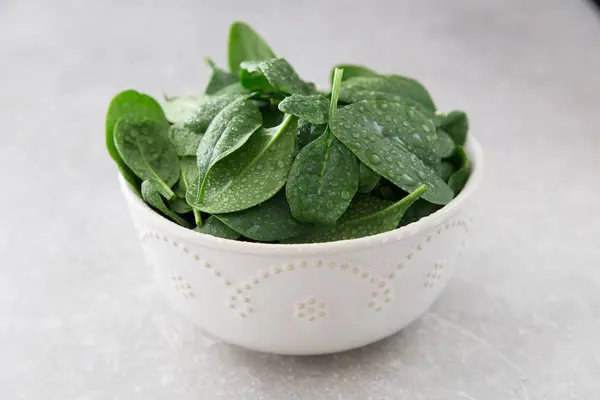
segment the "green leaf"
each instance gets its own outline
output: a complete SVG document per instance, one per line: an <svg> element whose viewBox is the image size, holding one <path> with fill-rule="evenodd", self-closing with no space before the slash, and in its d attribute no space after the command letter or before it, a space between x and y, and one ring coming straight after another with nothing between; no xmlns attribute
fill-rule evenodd
<svg viewBox="0 0 600 400"><path fill-rule="evenodd" d="M180 157L180 168L181 172L179 180L175 190L176 195L180 198L184 199L187 204L186 195L188 190L192 183L196 181L198 177L198 171L197 160L195 156L191 157ZM194 216L197 225L201 225L202 221L200 211L196 209L192 209Z"/></svg>
<svg viewBox="0 0 600 400"><path fill-rule="evenodd" d="M359 172L358 162L352 153L332 135L330 129L326 129L323 135L303 148L298 154L291 167L286 188L286 195L293 216L300 221L321 224L330 224L335 222L346 210L358 188ZM341 78L341 70L337 70L338 72L333 88L330 114L335 110L337 102L337 92Z"/></svg>
<svg viewBox="0 0 600 400"><path fill-rule="evenodd" d="M443 160L439 165L437 169L439 177L440 176L445 182L449 182L448 181L451 176L451 175L455 173L457 169L451 162Z"/></svg>
<svg viewBox="0 0 600 400"><path fill-rule="evenodd" d="M212 167L218 162L231 154L242 146L261 125L261 115L257 107L248 100L241 98L228 105L215 117L202 139L197 151L198 177L188 189L186 199L193 208L200 209L202 203L208 175Z"/></svg>
<svg viewBox="0 0 600 400"><path fill-rule="evenodd" d="M315 125L303 120L299 120L298 123L295 155L307 145L311 142L315 140L319 137L324 134L326 128L326 124L319 125Z"/></svg>
<svg viewBox="0 0 600 400"><path fill-rule="evenodd" d="M313 85L303 81L287 61L282 58L274 58L265 61L253 62L243 62L240 77L241 82L244 87L250 90L259 90L276 91L288 94L297 94L308 95L316 92Z"/></svg>
<svg viewBox="0 0 600 400"><path fill-rule="evenodd" d="M169 129L169 138L179 156L195 156L197 151L198 146L201 140L203 135L194 132L187 128L186 128L179 124L174 124Z"/></svg>
<svg viewBox="0 0 600 400"><path fill-rule="evenodd" d="M433 213L441 208L441 206L433 204L421 199L417 200L408 209L402 218L399 226L404 226L417 221L424 217L429 215Z"/></svg>
<svg viewBox="0 0 600 400"><path fill-rule="evenodd" d="M369 195L363 194L357 195L350 205L347 210L336 225L319 227L304 235L299 236L287 241L287 243L308 243L323 242L352 239L373 235L389 231L395 229L399 224L402 217L406 211L425 191L426 187L423 185L396 203L392 203Z"/></svg>
<svg viewBox="0 0 600 400"><path fill-rule="evenodd" d="M204 196L197 206L200 210L212 214L233 212L250 208L269 199L277 193L285 184L293 157L296 125L294 116L288 115L279 126L267 129L262 128L255 132L241 148L215 165L208 174Z"/></svg>
<svg viewBox="0 0 600 400"><path fill-rule="evenodd" d="M344 144L364 163L376 172L407 192L413 191L423 183L429 188L422 198L437 204L447 204L453 197L453 192L434 170L423 162L420 157L436 162L440 159L432 158L431 142L435 142L437 137L432 121L414 109L400 104L383 101L368 100L355 103L340 109L330 120L330 126L334 135Z"/></svg>
<svg viewBox="0 0 600 400"><path fill-rule="evenodd" d="M460 111L453 111L446 115L441 124L441 129L445 130L452 138L456 144L462 146L465 144L469 128L469 122L467 116L464 112Z"/></svg>
<svg viewBox="0 0 600 400"><path fill-rule="evenodd" d="M126 119L132 121L139 121L152 120L166 124L164 113L160 105L151 97L133 90L127 90L116 95L112 100L107 111L106 122L106 146L109 154L116 164L121 174L137 194L141 196L140 187L141 182L122 159L115 146L114 134L115 126L120 119Z"/></svg>
<svg viewBox="0 0 600 400"><path fill-rule="evenodd" d="M220 91L234 84L238 83L238 76L234 74L225 71L220 68L209 58L205 58L206 63L208 64L211 69L211 73L208 84L205 90L205 94L210 95Z"/></svg>
<svg viewBox="0 0 600 400"><path fill-rule="evenodd" d="M185 198L179 197L175 197L167 201L168 208L178 214L185 214L191 211L192 211L192 207L188 204Z"/></svg>
<svg viewBox="0 0 600 400"><path fill-rule="evenodd" d="M437 156L441 158L445 158L451 156L454 152L456 145L454 141L450 135L441 129L437 129L436 134L437 138L435 139L434 146L434 150Z"/></svg>
<svg viewBox="0 0 600 400"><path fill-rule="evenodd" d="M385 100L402 104L406 106L411 106L415 108L419 111L429 116L434 117L435 107L428 93L422 85L416 81L411 79L398 76L379 76L375 77L359 76L343 82L340 91L340 101L348 103L354 103L363 100Z"/></svg>
<svg viewBox="0 0 600 400"><path fill-rule="evenodd" d="M253 240L268 242L283 240L299 235L306 231L307 227L303 225L292 217L288 205L282 192L260 205L241 211L233 213L214 215L220 220L232 229L244 236Z"/></svg>
<svg viewBox="0 0 600 400"><path fill-rule="evenodd" d="M284 114L280 112L277 105L269 105L261 107L260 110L262 118L264 128L271 128L279 125L283 122Z"/></svg>
<svg viewBox="0 0 600 400"><path fill-rule="evenodd" d="M381 181L381 176L371 169L366 165L364 163L360 163L359 168L359 177L358 192L363 193L368 193L372 191L377 185Z"/></svg>
<svg viewBox="0 0 600 400"><path fill-rule="evenodd" d="M246 98L248 96L237 93L225 93L220 95L211 96L205 99L203 103L197 106L196 109L189 113L184 121L183 127L197 133L204 133L208 128L213 119L225 108L237 100Z"/></svg>
<svg viewBox="0 0 600 400"><path fill-rule="evenodd" d="M460 167L449 179L448 184L453 191L457 194L462 190L466 183L469 177L470 173L470 167L469 162L468 155L465 150L462 146L457 146L455 153L453 157L459 162Z"/></svg>
<svg viewBox="0 0 600 400"><path fill-rule="evenodd" d="M342 81L348 80L354 77L363 76L369 77L373 77L380 76L376 72L366 67L358 65L346 64L340 64L333 68L330 75L330 81L333 82L334 74L336 68L342 69L344 71Z"/></svg>
<svg viewBox="0 0 600 400"><path fill-rule="evenodd" d="M237 232L230 228L214 216L210 216L205 222L204 225L194 228L194 231L222 238L233 240L239 239L241 235Z"/></svg>
<svg viewBox="0 0 600 400"><path fill-rule="evenodd" d="M174 124L178 124L183 123L196 112L197 109L210 99L210 97L206 95L185 95L187 96L171 97L165 99L164 110L167 120Z"/></svg>
<svg viewBox="0 0 600 400"><path fill-rule="evenodd" d="M178 156L167 135L168 126L160 122L152 121L139 122L135 123L122 119L115 126L114 138L117 151L129 168L142 180L148 180L155 184L159 192L168 199L172 198L174 194L170 188L178 181L180 169Z"/></svg>
<svg viewBox="0 0 600 400"><path fill-rule="evenodd" d="M163 200L156 187L152 182L146 180L142 183L141 188L142 198L151 206L171 220L178 224L187 228L192 228L191 224L181 217L174 212L168 209Z"/></svg>
<svg viewBox="0 0 600 400"><path fill-rule="evenodd" d="M323 94L311 95L303 95L293 94L279 103L279 110L285 113L291 114L301 119L317 125L323 124L327 123L329 114L329 100L327 96Z"/></svg>
<svg viewBox="0 0 600 400"><path fill-rule="evenodd" d="M240 64L245 61L260 61L270 59L276 57L272 50L262 38L249 26L242 22L235 22L231 25L229 39L229 67L231 72L236 75L240 73Z"/></svg>

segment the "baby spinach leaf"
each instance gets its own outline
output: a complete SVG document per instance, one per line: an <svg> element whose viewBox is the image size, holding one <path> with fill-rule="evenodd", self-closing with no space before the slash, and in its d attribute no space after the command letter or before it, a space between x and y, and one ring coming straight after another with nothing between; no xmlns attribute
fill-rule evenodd
<svg viewBox="0 0 600 400"><path fill-rule="evenodd" d="M443 160L438 166L437 171L439 176L440 176L446 183L450 177L457 169L451 162Z"/></svg>
<svg viewBox="0 0 600 400"><path fill-rule="evenodd" d="M339 141L332 134L328 127L322 136L310 143L300 151L294 161L290 170L286 187L286 195L293 216L300 221L321 224L330 224L335 222L346 210L358 188L359 172L358 162L352 153ZM337 95L342 74L341 70L338 70L332 92L330 115L333 115L337 104Z"/></svg>
<svg viewBox="0 0 600 400"><path fill-rule="evenodd" d="M204 195L198 205L199 210L212 214L233 212L250 208L269 199L277 193L285 184L292 161L294 148L296 124L295 117L288 114L280 126L268 129L262 128L255 132L242 147L215 165L208 173Z"/></svg>
<svg viewBox="0 0 600 400"><path fill-rule="evenodd" d="M363 100L386 100L392 102L400 103L406 106L411 106L428 116L433 117L435 109L435 107L428 93L421 84L411 79L398 76L359 76L343 82L340 91L340 101L348 103L354 103Z"/></svg>
<svg viewBox="0 0 600 400"><path fill-rule="evenodd" d="M444 158L448 157L452 155L456 146L456 145L451 136L441 129L436 129L436 138L434 144L434 150L437 156Z"/></svg>
<svg viewBox="0 0 600 400"><path fill-rule="evenodd" d="M289 63L284 58L274 58L265 61L253 62L246 61L241 64L242 69L240 75L241 85L250 90L259 90L276 91L288 94L300 94L305 95L314 94L316 91L313 85L303 81Z"/></svg>
<svg viewBox="0 0 600 400"><path fill-rule="evenodd" d="M261 114L257 107L248 100L241 98L228 105L214 118L203 137L197 151L198 177L187 191L186 199L193 208L200 209L203 199L208 174L213 166L218 162L231 154L242 146L261 125Z"/></svg>
<svg viewBox="0 0 600 400"><path fill-rule="evenodd" d="M289 207L282 192L263 203L254 207L245 210L232 213L213 215L232 229L244 236L253 240L269 242L274 241L285 240L303 233L307 230L307 226L303 225L292 217Z"/></svg>
<svg viewBox="0 0 600 400"><path fill-rule="evenodd" d="M271 128L279 125L283 122L284 114L280 112L277 106L269 104L260 108L263 124L263 128Z"/></svg>
<svg viewBox="0 0 600 400"><path fill-rule="evenodd" d="M141 196L140 187L141 182L122 159L115 145L114 134L115 126L120 119L126 119L132 121L137 121L152 120L166 124L165 116L162 109L158 103L151 97L133 90L127 90L118 94L112 99L107 112L106 121L106 144L109 154L116 164L123 177L137 194Z"/></svg>
<svg viewBox="0 0 600 400"><path fill-rule="evenodd" d="M470 167L469 162L468 155L465 150L462 146L457 146L455 153L453 157L459 162L460 167L449 179L448 184L453 191L457 194L462 190L466 183L468 179L470 172Z"/></svg>
<svg viewBox="0 0 600 400"><path fill-rule="evenodd" d="M371 169L366 165L364 163L360 163L359 168L359 177L358 192L363 193L368 193L372 191L377 185L380 182L381 176Z"/></svg>
<svg viewBox="0 0 600 400"><path fill-rule="evenodd" d="M306 243L323 242L352 239L378 234L397 228L403 215L406 211L425 191L426 187L423 185L396 203L392 203L366 194L361 194L357 195L336 225L318 227L306 234L288 240L287 243Z"/></svg>
<svg viewBox="0 0 600 400"><path fill-rule="evenodd" d="M174 124L169 129L169 138L176 151L179 156L195 156L197 151L198 146L201 140L203 135L194 132L180 124Z"/></svg>
<svg viewBox="0 0 600 400"><path fill-rule="evenodd" d="M224 94L212 96L204 100L204 102L196 107L196 109L191 112L183 122L183 127L197 133L204 133L212 121L223 109L237 100L247 97L238 93L224 93Z"/></svg>
<svg viewBox="0 0 600 400"><path fill-rule="evenodd" d="M302 95L294 94L288 97L287 97L279 103L279 110L285 113L291 114L301 119L317 125L327 123L329 112L329 100L327 96L323 94L311 95Z"/></svg>
<svg viewBox="0 0 600 400"><path fill-rule="evenodd" d="M172 198L174 194L171 188L177 181L179 177L179 159L167 136L168 126L160 122L153 121L133 122L121 119L115 127L114 138L117 151L129 168L139 177L144 180L148 180L155 184L159 192L168 199Z"/></svg>
<svg viewBox="0 0 600 400"><path fill-rule="evenodd" d="M165 99L164 110L167 120L174 124L184 123L187 119L193 115L198 108L210 99L210 97L203 95L185 95L187 96L170 97Z"/></svg>
<svg viewBox="0 0 600 400"><path fill-rule="evenodd" d="M260 61L270 59L276 57L272 50L264 40L249 26L242 22L235 22L231 25L229 37L229 67L231 72L236 75L240 73L240 64L245 61Z"/></svg>
<svg viewBox="0 0 600 400"><path fill-rule="evenodd" d="M211 235L217 237L233 240L239 239L241 235L237 232L230 228L214 216L210 216L205 222L204 225L194 228L195 231L205 234Z"/></svg>
<svg viewBox="0 0 600 400"><path fill-rule="evenodd" d="M330 120L330 126L334 135L343 143L364 163L376 172L407 192L411 192L422 184L426 184L428 189L423 195L426 200L438 204L447 204L453 197L453 192L437 173L424 163L420 157L431 159L431 142L435 141L435 130L432 121L414 109L400 104L384 101L368 100L355 103L338 110ZM434 156L433 161L438 161Z"/></svg>
<svg viewBox="0 0 600 400"><path fill-rule="evenodd" d="M178 215L174 212L168 209L163 200L156 187L151 181L145 180L141 186L141 191L143 199L151 206L171 220L184 227L191 228L191 225L184 219Z"/></svg>
<svg viewBox="0 0 600 400"><path fill-rule="evenodd" d="M318 125L312 124L301 119L298 122L295 155L302 149L311 142L315 140L325 132L326 124Z"/></svg>
<svg viewBox="0 0 600 400"><path fill-rule="evenodd" d="M354 77L361 76L373 77L380 76L376 72L366 67L358 65L346 64L340 64L333 68L330 75L330 81L333 82L334 74L336 68L342 69L344 72L342 80L343 81L347 80Z"/></svg>
<svg viewBox="0 0 600 400"><path fill-rule="evenodd" d="M211 69L211 74L208 85L205 90L205 94L210 95L220 91L234 84L238 83L238 76L225 71L221 69L209 58L205 58L206 63L208 64Z"/></svg>
<svg viewBox="0 0 600 400"><path fill-rule="evenodd" d="M457 145L463 146L465 143L469 128L469 122L467 116L464 112L460 111L452 111L446 115L441 124L441 128L449 134Z"/></svg>
<svg viewBox="0 0 600 400"><path fill-rule="evenodd" d="M187 204L186 194L191 184L197 180L198 176L198 170L197 161L195 156L191 157L180 157L180 168L181 172L179 180L174 191L178 198L184 199ZM195 220L197 225L201 225L202 221L200 211L192 208Z"/></svg>
<svg viewBox="0 0 600 400"><path fill-rule="evenodd" d="M191 211L192 211L192 207L186 202L185 198L179 197L175 197L167 201L168 208L178 214L185 214Z"/></svg>
<svg viewBox="0 0 600 400"><path fill-rule="evenodd" d="M413 205L409 207L402 218L400 222L400 226L404 226L417 221L424 217L429 215L433 213L441 208L441 206L430 203L422 199L418 199L420 200L415 201Z"/></svg>

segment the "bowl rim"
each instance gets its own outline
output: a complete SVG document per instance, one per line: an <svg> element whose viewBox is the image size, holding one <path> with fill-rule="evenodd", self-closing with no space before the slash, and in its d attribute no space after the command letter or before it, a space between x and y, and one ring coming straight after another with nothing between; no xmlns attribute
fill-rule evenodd
<svg viewBox="0 0 600 400"><path fill-rule="evenodd" d="M375 235L360 238L320 243L290 244L246 242L220 238L183 227L169 220L153 210L136 194L122 176L118 174L120 186L122 192L130 206L134 206L150 219L156 227L179 238L200 244L213 249L236 253L259 255L284 255L326 253L331 253L368 248L383 244L392 241L399 241L418 234L440 224L454 214L477 189L481 182L483 174L483 151L476 139L469 135L465 147L470 159L471 174L464 188L454 199L437 211L412 223L396 229Z"/></svg>

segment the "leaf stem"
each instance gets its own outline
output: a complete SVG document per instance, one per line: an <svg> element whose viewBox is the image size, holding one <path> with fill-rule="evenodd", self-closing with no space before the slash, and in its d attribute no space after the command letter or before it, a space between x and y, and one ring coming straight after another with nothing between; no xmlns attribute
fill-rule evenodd
<svg viewBox="0 0 600 400"><path fill-rule="evenodd" d="M329 118L331 118L336 110L339 97L339 90L341 83L343 75L343 69L337 68L334 71L334 75L333 79L332 88L331 99L329 113Z"/></svg>

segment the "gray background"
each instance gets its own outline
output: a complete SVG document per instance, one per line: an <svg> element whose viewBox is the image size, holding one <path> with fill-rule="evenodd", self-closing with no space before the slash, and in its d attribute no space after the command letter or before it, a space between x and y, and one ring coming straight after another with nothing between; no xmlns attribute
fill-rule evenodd
<svg viewBox="0 0 600 400"><path fill-rule="evenodd" d="M600 264L597 250L600 236L599 190L600 145L600 21L586 4L574 0L434 1L178 1L0 1L0 338L0 398L5 399L443 399L600 399ZM234 19L244 19L257 28L279 54L288 58L304 78L326 84L329 68L337 62L365 63L380 71L417 76L428 85L441 109L468 109L473 131L486 150L486 178L478 199L478 220L470 251L445 292L427 315L394 337L360 350L327 357L291 358L251 353L207 338L170 308L151 280L117 185L115 169L103 146L104 115L110 97L129 86L154 95L201 91L206 80L205 54L224 64L228 24Z"/></svg>

